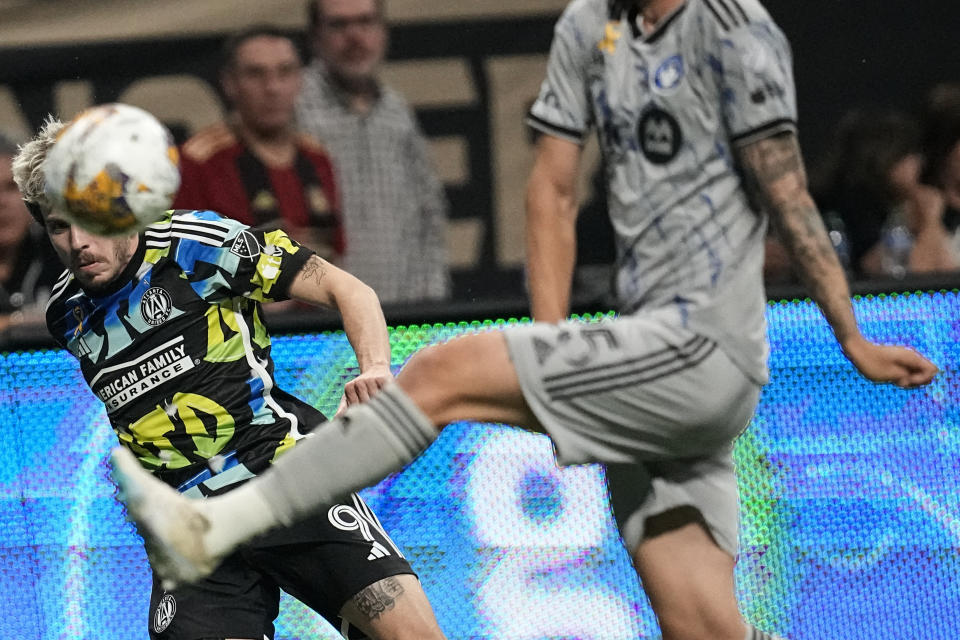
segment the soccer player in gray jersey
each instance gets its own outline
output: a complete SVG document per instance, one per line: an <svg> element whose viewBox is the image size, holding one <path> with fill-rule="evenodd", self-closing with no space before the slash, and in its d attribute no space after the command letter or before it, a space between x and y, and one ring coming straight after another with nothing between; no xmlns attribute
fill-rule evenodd
<svg viewBox="0 0 960 640"><path fill-rule="evenodd" d="M551 436L560 464L605 463L614 513L666 640L771 638L742 621L735 597L733 572L737 543L737 491L731 456L732 443L751 417L767 375L761 261L766 219L772 218L847 357L867 379L911 389L931 381L937 367L909 348L871 343L858 330L845 277L809 193L797 141L790 54L782 33L755 0L643 0L611 4L603 0L574 0L557 24L547 75L529 122L542 132L527 193L529 272L535 324L464 336L417 352L389 387L323 427L261 477L222 498L188 504L156 483L120 451L114 457L115 473L132 515L151 544L156 566L174 581L200 577L240 541L265 529L288 524L346 492L372 484L412 460L452 421L473 420L513 424ZM617 320L591 324L566 321L575 251L576 184L582 141L591 128L597 131L607 162L612 218L619 245L618 288L624 307Z"/></svg>

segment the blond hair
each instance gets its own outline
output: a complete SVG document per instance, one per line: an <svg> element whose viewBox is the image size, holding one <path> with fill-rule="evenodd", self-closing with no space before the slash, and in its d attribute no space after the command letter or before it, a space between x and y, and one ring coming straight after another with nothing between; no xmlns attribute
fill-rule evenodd
<svg viewBox="0 0 960 640"><path fill-rule="evenodd" d="M51 114L46 120L37 135L31 140L25 144L20 146L17 153L13 158L12 167L13 177L25 202L29 205L35 205L29 209L36 219L38 215L37 208L43 209L49 206L45 193L45 180L43 172L43 166L50 148L54 145L59 134L66 125Z"/></svg>

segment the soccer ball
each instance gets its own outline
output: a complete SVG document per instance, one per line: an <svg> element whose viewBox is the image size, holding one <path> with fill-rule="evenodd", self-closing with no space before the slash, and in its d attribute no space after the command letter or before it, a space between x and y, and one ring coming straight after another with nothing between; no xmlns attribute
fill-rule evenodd
<svg viewBox="0 0 960 640"><path fill-rule="evenodd" d="M157 220L170 208L180 184L179 156L171 134L156 118L144 110L130 105L117 103L96 106L81 112L61 130L44 163L45 193L52 206L72 222L94 234L110 236L136 233Z"/></svg>

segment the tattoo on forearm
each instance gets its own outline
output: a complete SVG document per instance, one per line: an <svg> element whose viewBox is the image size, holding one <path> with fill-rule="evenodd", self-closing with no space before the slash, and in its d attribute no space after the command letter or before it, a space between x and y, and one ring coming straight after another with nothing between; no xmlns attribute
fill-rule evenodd
<svg viewBox="0 0 960 640"><path fill-rule="evenodd" d="M326 274L326 269L327 263L316 255L312 255L308 260L299 273L299 278L306 281L311 280L319 284Z"/></svg>
<svg viewBox="0 0 960 640"><path fill-rule="evenodd" d="M835 330L850 303L844 274L820 214L807 189L802 157L795 136L790 134L768 138L749 145L743 149L741 158L748 187L753 195L767 209L813 298L820 304Z"/></svg>
<svg viewBox="0 0 960 640"><path fill-rule="evenodd" d="M395 607L397 598L404 593L403 587L396 577L390 577L379 581L365 588L354 597L354 601L359 611L371 620L377 619L385 612L391 610Z"/></svg>
<svg viewBox="0 0 960 640"><path fill-rule="evenodd" d="M754 197L761 201L771 214L774 222L795 259L808 266L827 260L835 260L835 254L818 211L806 189L806 178L799 148L795 137L791 134L768 138L747 146L743 151L742 159L749 189Z"/></svg>

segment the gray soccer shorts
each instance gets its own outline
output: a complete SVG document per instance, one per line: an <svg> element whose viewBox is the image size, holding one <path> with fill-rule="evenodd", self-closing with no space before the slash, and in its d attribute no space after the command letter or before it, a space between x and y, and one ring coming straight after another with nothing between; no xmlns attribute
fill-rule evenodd
<svg viewBox="0 0 960 640"><path fill-rule="evenodd" d="M743 373L713 341L649 315L635 315L595 323L573 322L511 326L504 333L525 399L553 441L559 464L566 465L594 462L605 463L614 514L627 547L633 551L643 538L647 518L677 507L691 506L699 510L718 545L735 557L738 546L738 491L731 453L733 441L749 422L759 399L760 387Z"/></svg>

